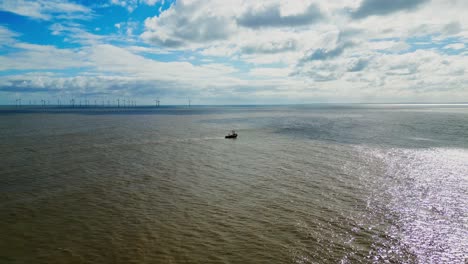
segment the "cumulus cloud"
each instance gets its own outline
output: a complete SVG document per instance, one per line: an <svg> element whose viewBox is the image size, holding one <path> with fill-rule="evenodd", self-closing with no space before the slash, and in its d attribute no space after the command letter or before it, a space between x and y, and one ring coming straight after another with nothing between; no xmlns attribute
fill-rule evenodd
<svg viewBox="0 0 468 264"><path fill-rule="evenodd" d="M302 60L303 62L307 61L320 60L326 60L338 57L339 56L344 52L346 48L353 46L353 43L349 42L345 42L347 43L340 44L334 48L332 49L327 49L321 48L313 50L310 54L305 56Z"/></svg>
<svg viewBox="0 0 468 264"><path fill-rule="evenodd" d="M362 71L368 66L369 62L368 60L363 59L359 59L355 61L348 70L350 72L358 72Z"/></svg>
<svg viewBox="0 0 468 264"><path fill-rule="evenodd" d="M312 24L317 22L324 18L318 6L310 4L303 13L294 14L288 15L283 15L281 12L281 7L278 2L277 4L264 7L260 9L250 9L239 17L237 19L237 23L242 26L251 28L272 27L288 27L303 26Z"/></svg>
<svg viewBox="0 0 468 264"><path fill-rule="evenodd" d="M413 10L425 3L429 2L429 0L390 0L392 1L384 0L363 0L358 8L352 12L352 17L358 19L364 18L369 16L378 15L387 15L395 12L402 11L406 11Z"/></svg>
<svg viewBox="0 0 468 264"><path fill-rule="evenodd" d="M358 33L355 29L344 29L337 32L328 32L323 35L323 40L319 47L310 49L305 52L303 57L298 61L297 65L300 67L309 62L318 61L323 61L332 60L341 56L342 56L345 51L357 45L354 40L353 40Z"/></svg>
<svg viewBox="0 0 468 264"><path fill-rule="evenodd" d="M185 91L176 91L174 90L179 83L169 82L162 80L139 80L131 78L113 75L107 76L81 76L67 77L51 74L43 75L12 76L0 81L0 91L15 92L40 93L48 93L51 97L56 95L77 97L98 96L116 96L120 97L125 96L166 95L172 95L176 93L185 93Z"/></svg>
<svg viewBox="0 0 468 264"><path fill-rule="evenodd" d="M143 97L147 95L170 96L174 97L192 95L203 96L212 96L213 91L221 92L220 88L229 89L242 85L246 85L246 81L230 76L236 69L228 65L217 63L208 63L197 66L187 62L160 62L149 59L122 48L107 44L103 44L74 50L59 50L52 47L27 44L20 44L21 51L11 57L0 56L0 64L6 66L0 70L13 69L59 70L72 68L78 66L87 66L87 70L76 76L69 76L63 73L46 74L42 72L27 74L13 75L0 79L0 91L9 92L13 91L26 93L45 92L52 94L67 94L77 96L88 96L100 94L105 95L129 95ZM57 64L48 64L44 61L57 61ZM23 59L29 57L27 65ZM13 57L17 58L16 63Z"/></svg>
<svg viewBox="0 0 468 264"><path fill-rule="evenodd" d="M268 68L264 67L264 68L259 67L254 69L253 69L248 73L251 75L258 77L278 78L285 78L289 76L290 70L287 68L271 68L273 67Z"/></svg>
<svg viewBox="0 0 468 264"><path fill-rule="evenodd" d="M278 102L286 98L293 100L363 101L401 101L438 100L455 101L468 96L468 64L466 48L468 41L468 17L464 15L468 7L464 0L397 0L393 1L373 0L300 1L272 0L258 2L241 0L224 1L218 0L179 0L156 16L146 18L140 27L124 21L109 35L93 34L83 26L71 21L47 21L51 34L65 38L75 48L64 48L20 42L19 34L0 25L0 45L8 48L0 56L0 70L32 71L28 73L6 74L0 79L0 90L7 92L19 91L25 93L39 91L47 93L121 95L142 96L163 94L172 98L197 97L207 102L223 102L232 103L234 99L247 101L257 98L263 102ZM119 1L117 5L145 4L144 1ZM137 37L134 33L140 31L144 25L144 32ZM51 12L39 12L51 16ZM152 0L146 4L154 4Z"/></svg>
<svg viewBox="0 0 468 264"><path fill-rule="evenodd" d="M126 8L129 12L133 12L133 10L137 7L138 3L138 0L111 0L110 2L111 4L120 6Z"/></svg>
<svg viewBox="0 0 468 264"><path fill-rule="evenodd" d="M177 48L183 46L187 46L193 43L205 43L228 38L234 30L235 26L233 22L227 17L213 13L207 3L186 1L180 0L170 9L166 11L159 16L152 17L145 20L145 26L146 30L141 37L145 40L163 46L171 48Z"/></svg>
<svg viewBox="0 0 468 264"><path fill-rule="evenodd" d="M309 3L296 9L288 10L288 3L274 2L265 6L257 6L253 3L242 1L195 1L179 0L171 8L160 15L145 20L145 31L141 36L145 41L169 48L181 48L206 46L208 44L218 43L224 41L237 41L248 35L244 29L282 29L310 25L318 22L324 18L319 6ZM252 51L250 47L245 47L246 52Z"/></svg>
<svg viewBox="0 0 468 264"><path fill-rule="evenodd" d="M289 40L285 40L284 42L276 42L274 41L265 43L261 43L246 45L241 48L241 53L246 54L259 54L257 53L269 54L280 53L290 51L295 51L297 48L297 42L293 39Z"/></svg>

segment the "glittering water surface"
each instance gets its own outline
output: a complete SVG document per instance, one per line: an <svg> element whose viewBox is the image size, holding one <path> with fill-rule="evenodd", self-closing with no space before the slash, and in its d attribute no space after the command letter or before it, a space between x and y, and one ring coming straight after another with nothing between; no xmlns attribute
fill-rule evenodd
<svg viewBox="0 0 468 264"><path fill-rule="evenodd" d="M22 109L0 108L0 263L387 263L466 263L468 256L468 105L313 105L307 106L222 107L111 109ZM240 132L237 140L226 140L223 136L232 128Z"/></svg>

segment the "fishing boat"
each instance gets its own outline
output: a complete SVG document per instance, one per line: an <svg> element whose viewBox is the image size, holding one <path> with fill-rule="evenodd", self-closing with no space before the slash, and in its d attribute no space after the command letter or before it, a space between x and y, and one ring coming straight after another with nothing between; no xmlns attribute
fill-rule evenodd
<svg viewBox="0 0 468 264"><path fill-rule="evenodd" d="M231 133L225 136L226 139L233 139L237 138L238 134L233 130L232 129Z"/></svg>

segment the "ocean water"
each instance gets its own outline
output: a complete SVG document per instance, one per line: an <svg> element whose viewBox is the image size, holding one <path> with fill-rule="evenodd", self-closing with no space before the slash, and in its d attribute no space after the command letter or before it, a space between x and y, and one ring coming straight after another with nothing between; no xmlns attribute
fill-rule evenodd
<svg viewBox="0 0 468 264"><path fill-rule="evenodd" d="M468 105L310 105L309 106L173 107L125 109L105 108L0 108L0 263L466 263L468 259ZM232 129L238 130L239 138L233 141L223 138Z"/></svg>

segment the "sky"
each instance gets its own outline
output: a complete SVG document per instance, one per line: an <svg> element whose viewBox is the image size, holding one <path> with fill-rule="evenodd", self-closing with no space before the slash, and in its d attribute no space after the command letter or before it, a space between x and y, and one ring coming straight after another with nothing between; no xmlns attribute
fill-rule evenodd
<svg viewBox="0 0 468 264"><path fill-rule="evenodd" d="M22 104L37 103L41 100L69 102L72 98L94 102L120 99L135 101L139 104L153 104L158 97L162 104L184 104L190 99L193 104L390 103L435 103L468 102L468 0L338 0L294 1L272 0L257 1L237 0L38 0L0 0L0 104L13 104L21 97Z"/></svg>

